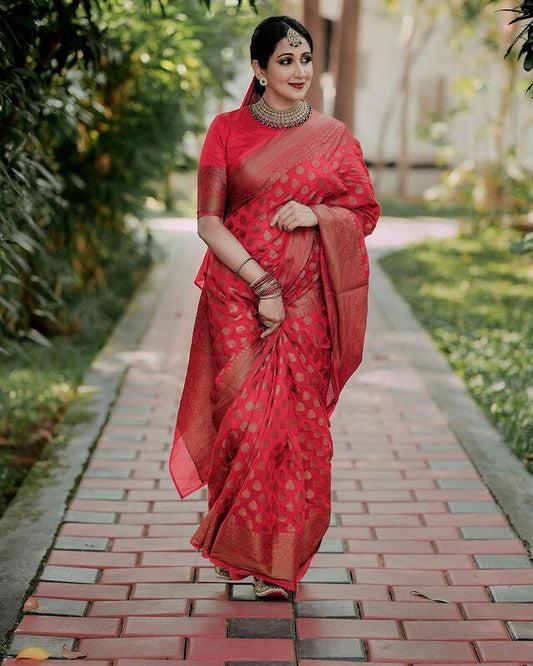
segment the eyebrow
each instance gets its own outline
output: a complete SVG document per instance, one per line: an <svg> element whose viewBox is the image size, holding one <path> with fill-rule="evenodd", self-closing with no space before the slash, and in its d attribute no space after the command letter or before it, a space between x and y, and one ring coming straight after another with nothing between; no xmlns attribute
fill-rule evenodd
<svg viewBox="0 0 533 666"><path fill-rule="evenodd" d="M284 53L280 54L277 56L275 57L278 58L284 56L291 55L289 56L294 56L294 53L292 52L287 52L289 53ZM312 52L308 51L300 55L310 55L311 53Z"/></svg>

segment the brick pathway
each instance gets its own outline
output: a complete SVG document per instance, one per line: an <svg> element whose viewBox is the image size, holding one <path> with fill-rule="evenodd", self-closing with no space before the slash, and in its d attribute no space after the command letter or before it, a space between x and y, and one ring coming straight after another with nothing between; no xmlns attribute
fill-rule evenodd
<svg viewBox="0 0 533 666"><path fill-rule="evenodd" d="M149 326L132 360L115 405L69 509L34 593L41 608L22 617L10 649L12 655L29 644L43 647L54 655L47 664L65 664L59 657L63 645L87 653L86 666L175 665L194 660L197 666L250 663L320 666L362 661L378 664L522 664L533 663L533 603L533 570L524 547L513 532L424 385L421 375L409 364L374 298L364 364L345 390L334 417L333 512L331 527L293 603L254 601L250 583L226 585L216 581L211 568L187 543L205 506L204 491L180 502L165 469L180 381L184 378L196 292L190 283L203 248L191 234L180 233L181 252ZM4 666L26 663L7 657ZM421 593L444 601L425 599Z"/></svg>

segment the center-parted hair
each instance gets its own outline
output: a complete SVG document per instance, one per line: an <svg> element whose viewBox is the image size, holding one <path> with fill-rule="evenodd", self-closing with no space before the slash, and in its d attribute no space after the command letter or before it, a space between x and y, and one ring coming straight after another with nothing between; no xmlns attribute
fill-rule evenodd
<svg viewBox="0 0 533 666"><path fill-rule="evenodd" d="M298 21L290 17L281 15L283 16L272 16L265 19L257 25L252 36L250 46L250 61L257 60L262 69L266 69L269 60L275 50L276 46L280 40L287 36L288 28L293 28L297 32L308 42L311 52L313 51L313 44L311 36L306 28ZM264 89L256 78L254 84L256 92L260 95L263 95Z"/></svg>

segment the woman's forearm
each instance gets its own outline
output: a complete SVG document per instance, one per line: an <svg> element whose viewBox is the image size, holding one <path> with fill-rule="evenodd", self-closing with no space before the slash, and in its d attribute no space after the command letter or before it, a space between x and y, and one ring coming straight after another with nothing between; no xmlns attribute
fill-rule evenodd
<svg viewBox="0 0 533 666"><path fill-rule="evenodd" d="M264 269L254 259L243 264L247 258L251 256L247 250L223 224L222 218L216 216L206 215L199 218L198 223L198 234L219 260L223 262L230 270L235 271L242 266L239 275L242 279L249 283L257 279L265 273Z"/></svg>

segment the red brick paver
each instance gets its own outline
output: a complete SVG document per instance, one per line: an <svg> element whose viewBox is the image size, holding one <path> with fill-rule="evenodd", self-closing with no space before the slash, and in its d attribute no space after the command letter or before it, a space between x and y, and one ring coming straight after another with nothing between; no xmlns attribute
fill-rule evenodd
<svg viewBox="0 0 533 666"><path fill-rule="evenodd" d="M533 602L533 569L522 559L527 552L517 536L501 531L508 523L483 484L443 413L431 398L420 374L410 365L378 304L373 302L364 364L344 391L332 423L335 448L332 485L333 521L307 579L300 586L294 603L246 601L246 583L238 600L232 600L229 587L216 579L207 562L189 546L189 538L206 506L204 490L180 502L167 474L167 460L180 385L184 377L197 292L191 281L204 249L183 223L167 235L168 245L179 236L179 250L149 326L135 351L107 424L67 514L43 575L33 591L43 609L23 616L14 638L42 646L47 638L80 639L73 645L89 656L82 662L92 666L187 666L222 666L227 662L270 661L295 663L303 649L317 648L316 659L300 658L300 666L327 666L354 663L335 654L335 640L345 647L350 640L361 641L369 664L383 665L484 663L514 665L533 663L533 640L512 640L508 623L533 622L532 605L512 596L522 591ZM227 630L229 622L281 622L295 637L235 638ZM75 578L90 570L99 571L95 583L77 583ZM498 590L512 595L493 602ZM66 663L55 654L48 664ZM13 666L18 662L8 657L3 666Z"/></svg>

